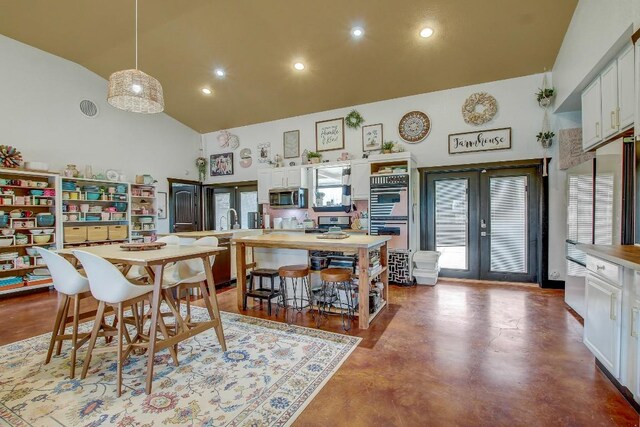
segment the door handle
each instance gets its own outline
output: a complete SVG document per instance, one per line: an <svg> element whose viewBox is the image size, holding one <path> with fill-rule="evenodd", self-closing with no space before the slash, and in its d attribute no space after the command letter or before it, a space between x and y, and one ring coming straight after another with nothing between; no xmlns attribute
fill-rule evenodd
<svg viewBox="0 0 640 427"><path fill-rule="evenodd" d="M612 293L610 299L610 320L615 320L617 319L616 312L616 302L617 298L615 293Z"/></svg>
<svg viewBox="0 0 640 427"><path fill-rule="evenodd" d="M611 128L614 129L615 129L616 119L616 115L615 110L613 111L611 111L611 118L610 116L611 122Z"/></svg>

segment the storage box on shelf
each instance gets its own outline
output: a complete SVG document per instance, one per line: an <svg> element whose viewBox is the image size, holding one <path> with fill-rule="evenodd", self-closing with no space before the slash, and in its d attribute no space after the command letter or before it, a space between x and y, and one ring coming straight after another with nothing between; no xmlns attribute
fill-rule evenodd
<svg viewBox="0 0 640 427"><path fill-rule="evenodd" d="M56 192L57 175L30 171L0 168L0 295L41 287L51 286L51 280L43 260L37 254L34 247L56 248L57 240L55 224Z"/></svg>
<svg viewBox="0 0 640 427"><path fill-rule="evenodd" d="M120 242L129 241L129 235L131 212L130 184L126 183L92 179L74 178L61 178L61 209L59 213L62 223L63 247Z"/></svg>
<svg viewBox="0 0 640 427"><path fill-rule="evenodd" d="M131 215L132 241L144 241L148 242L155 241L157 237L157 208L156 189L154 185L144 184L131 184Z"/></svg>

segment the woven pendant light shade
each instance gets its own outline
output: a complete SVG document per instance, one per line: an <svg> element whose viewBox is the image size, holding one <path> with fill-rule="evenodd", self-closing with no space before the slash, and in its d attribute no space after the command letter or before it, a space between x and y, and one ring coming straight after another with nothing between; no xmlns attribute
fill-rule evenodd
<svg viewBox="0 0 640 427"><path fill-rule="evenodd" d="M126 111L145 114L158 113L164 111L164 105L163 90L160 82L151 76L137 69L131 69L114 72L109 78L108 99L109 104L115 107Z"/></svg>

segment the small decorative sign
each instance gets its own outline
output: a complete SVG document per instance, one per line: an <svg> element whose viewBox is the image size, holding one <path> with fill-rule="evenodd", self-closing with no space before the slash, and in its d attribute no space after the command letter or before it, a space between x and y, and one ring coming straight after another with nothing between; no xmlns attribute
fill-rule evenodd
<svg viewBox="0 0 640 427"><path fill-rule="evenodd" d="M320 152L333 150L344 149L344 118L338 118L324 121L316 122L316 151Z"/></svg>
<svg viewBox="0 0 640 427"><path fill-rule="evenodd" d="M292 131L288 131L283 133L283 151L285 159L292 158L296 158L300 156L299 150L300 132L299 130L294 130Z"/></svg>
<svg viewBox="0 0 640 427"><path fill-rule="evenodd" d="M500 128L480 131L452 134L449 135L449 154L454 154L483 151L499 150L511 148L511 128Z"/></svg>

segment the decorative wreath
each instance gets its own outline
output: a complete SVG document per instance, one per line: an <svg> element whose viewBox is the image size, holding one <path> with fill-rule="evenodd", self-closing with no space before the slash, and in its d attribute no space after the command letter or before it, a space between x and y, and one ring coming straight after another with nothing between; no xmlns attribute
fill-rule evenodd
<svg viewBox="0 0 640 427"><path fill-rule="evenodd" d="M220 148L229 148L235 150L239 145L239 140L238 136L229 132L225 130L220 132L217 138Z"/></svg>
<svg viewBox="0 0 640 427"><path fill-rule="evenodd" d="M355 110L353 110L345 117L346 126L352 129L357 129L361 126L364 121L364 119L360 114L360 113Z"/></svg>
<svg viewBox="0 0 640 427"><path fill-rule="evenodd" d="M0 166L8 168L16 168L20 166L22 162L22 156L20 152L15 148L11 146L4 145L0 145Z"/></svg>
<svg viewBox="0 0 640 427"><path fill-rule="evenodd" d="M494 97L485 92L479 92L471 95L465 102L462 107L462 114L466 123L474 125L481 125L491 121L497 112L497 102ZM483 107L482 111L477 111L476 109L479 105Z"/></svg>

